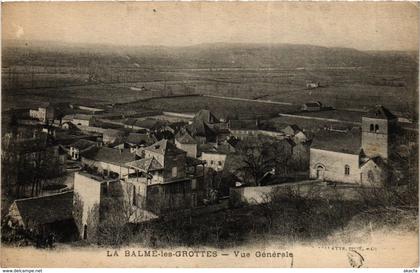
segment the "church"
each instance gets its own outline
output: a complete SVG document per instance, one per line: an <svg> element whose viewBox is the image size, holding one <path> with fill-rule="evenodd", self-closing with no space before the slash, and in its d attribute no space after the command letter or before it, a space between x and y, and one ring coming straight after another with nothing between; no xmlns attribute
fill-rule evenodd
<svg viewBox="0 0 420 273"><path fill-rule="evenodd" d="M390 169L388 165L388 160L392 154L393 144L397 134L398 118L383 106L377 106L362 116L362 123L361 130L346 132L348 133L336 132L323 132L316 136L310 150L310 167L309 174L311 179L317 179L325 181L340 182L367 186L382 187L387 183L390 176Z"/></svg>

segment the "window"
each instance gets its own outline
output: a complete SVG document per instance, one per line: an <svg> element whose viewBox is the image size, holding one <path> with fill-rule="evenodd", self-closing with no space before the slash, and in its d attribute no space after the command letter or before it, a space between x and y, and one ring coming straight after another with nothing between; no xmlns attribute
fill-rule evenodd
<svg viewBox="0 0 420 273"><path fill-rule="evenodd" d="M192 179L191 189L194 190L196 189L197 185L197 180L196 179Z"/></svg>
<svg viewBox="0 0 420 273"><path fill-rule="evenodd" d="M349 165L345 165L344 170L345 168L345 175L350 175L350 166Z"/></svg>
<svg viewBox="0 0 420 273"><path fill-rule="evenodd" d="M210 165L213 165L214 163L214 161L212 159L210 162Z"/></svg>
<svg viewBox="0 0 420 273"><path fill-rule="evenodd" d="M83 239L86 240L87 238L87 225L84 225L83 232Z"/></svg>
<svg viewBox="0 0 420 273"><path fill-rule="evenodd" d="M222 166L222 162L220 161L218 161L218 165L221 166Z"/></svg>
<svg viewBox="0 0 420 273"><path fill-rule="evenodd" d="M372 184L375 182L375 176L372 170L369 170L368 173L368 182Z"/></svg>
<svg viewBox="0 0 420 273"><path fill-rule="evenodd" d="M372 124L370 124L370 132L373 132L374 130L374 125Z"/></svg>
<svg viewBox="0 0 420 273"><path fill-rule="evenodd" d="M172 177L176 177L177 175L177 167L172 167Z"/></svg>
<svg viewBox="0 0 420 273"><path fill-rule="evenodd" d="M104 195L107 195L108 193L108 187L107 183L104 183L102 186L102 190Z"/></svg>
<svg viewBox="0 0 420 273"><path fill-rule="evenodd" d="M379 127L376 123L375 128L375 132L378 133L379 131Z"/></svg>

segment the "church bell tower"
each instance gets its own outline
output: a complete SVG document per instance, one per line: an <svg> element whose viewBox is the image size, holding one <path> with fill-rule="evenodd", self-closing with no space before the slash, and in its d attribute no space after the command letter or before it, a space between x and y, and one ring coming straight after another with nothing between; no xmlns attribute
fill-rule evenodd
<svg viewBox="0 0 420 273"><path fill-rule="evenodd" d="M365 155L372 158L378 156L382 157L382 159L387 160L389 158L391 147L396 131L397 121L397 117L390 112L389 110L382 106L378 105L373 109L362 116L362 148Z"/></svg>

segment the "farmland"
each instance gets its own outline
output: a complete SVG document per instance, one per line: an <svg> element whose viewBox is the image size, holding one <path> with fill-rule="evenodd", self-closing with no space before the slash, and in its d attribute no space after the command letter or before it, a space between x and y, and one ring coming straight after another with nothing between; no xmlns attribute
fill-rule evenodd
<svg viewBox="0 0 420 273"><path fill-rule="evenodd" d="M213 98L198 96L187 96L183 97L161 98L150 99L129 104L126 104L116 107L120 107L131 110L142 108L166 111L183 112L196 112L202 109L211 109L217 116L225 118L242 119L267 118L275 116L280 112L293 112L297 110L296 106L280 105L259 103L242 101L227 100L219 98Z"/></svg>
<svg viewBox="0 0 420 273"><path fill-rule="evenodd" d="M18 107L27 107L41 101L101 104L128 103L127 107L142 107L175 111L194 111L200 107L219 112L223 115L233 111L234 115L238 113L271 115L277 111L292 111L281 106L265 105L254 105L250 103L197 98L181 99L158 99L136 104L139 100L177 95L206 94L287 102L299 105L304 102L315 100L337 108L353 109L365 109L376 104L383 104L395 112L416 113L417 91L417 72L416 52L364 52L348 49L331 49L319 47L290 45L268 48L263 45L201 45L184 48L90 48L58 45L54 48L10 46L4 49L2 70L3 108ZM306 89L306 82L319 82L322 87L310 90Z"/></svg>

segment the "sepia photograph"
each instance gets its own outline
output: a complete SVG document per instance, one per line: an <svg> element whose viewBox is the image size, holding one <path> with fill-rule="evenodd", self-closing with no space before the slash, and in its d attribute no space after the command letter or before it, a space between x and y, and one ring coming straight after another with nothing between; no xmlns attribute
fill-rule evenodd
<svg viewBox="0 0 420 273"><path fill-rule="evenodd" d="M415 271L419 265L419 156L418 152L419 2L287 2L278 1L186 2L58 2L2 2L1 7L1 235L0 267L8 268L46 268L404 268Z"/></svg>

